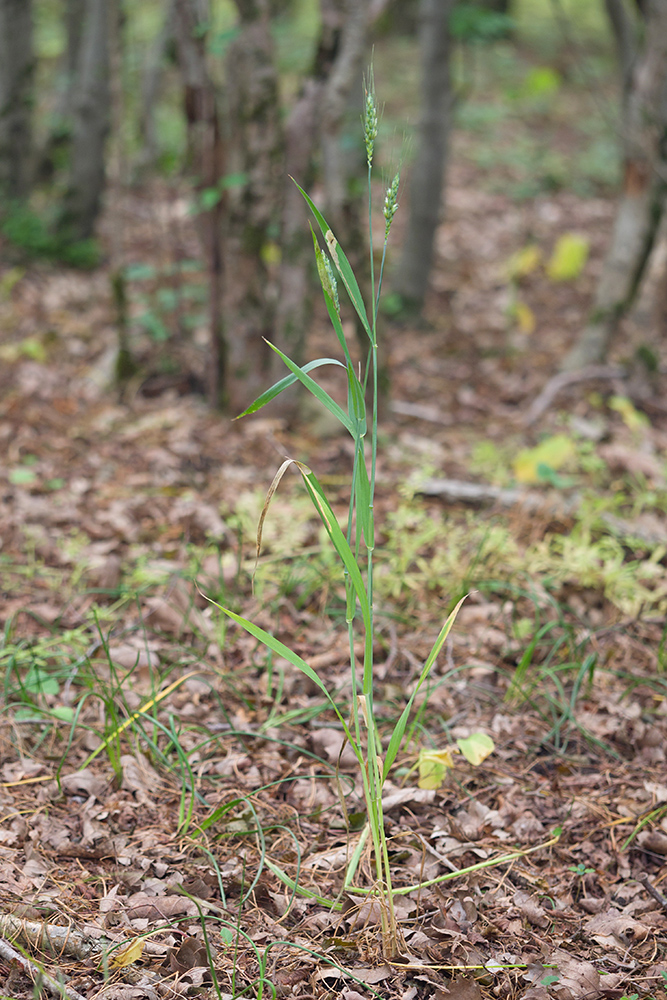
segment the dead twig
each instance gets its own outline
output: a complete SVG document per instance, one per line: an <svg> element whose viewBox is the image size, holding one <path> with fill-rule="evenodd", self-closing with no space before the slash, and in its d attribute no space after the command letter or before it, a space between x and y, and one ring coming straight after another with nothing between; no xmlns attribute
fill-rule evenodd
<svg viewBox="0 0 667 1000"><path fill-rule="evenodd" d="M85 1000L85 998L72 987L68 987L47 975L42 968L25 957L8 943L5 938L0 938L0 957L7 961L14 962L20 965L23 970L36 982L40 982L50 994L69 1000Z"/></svg>
<svg viewBox="0 0 667 1000"><path fill-rule="evenodd" d="M560 391L568 386L585 381L599 379L622 379L627 377L627 372L619 367L604 365L591 365L579 370L562 372L550 379L526 412L522 421L524 427L529 427L549 408Z"/></svg>
<svg viewBox="0 0 667 1000"><path fill-rule="evenodd" d="M643 872L636 878L645 888L650 895L659 903L663 910L667 911L667 896L663 895L651 882L647 873Z"/></svg>

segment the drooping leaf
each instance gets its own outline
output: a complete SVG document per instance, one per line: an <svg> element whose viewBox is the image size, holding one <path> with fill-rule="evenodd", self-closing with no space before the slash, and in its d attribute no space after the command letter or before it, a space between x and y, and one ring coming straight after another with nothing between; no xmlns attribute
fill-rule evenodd
<svg viewBox="0 0 667 1000"><path fill-rule="evenodd" d="M354 743L346 722L324 683L314 669L301 657L289 647L274 636L249 620L212 600L211 598L206 598L225 614L271 650L290 662L300 670L321 690L336 713L347 737L350 742Z"/></svg>
<svg viewBox="0 0 667 1000"><path fill-rule="evenodd" d="M276 346L267 341L272 350L280 356L286 365L295 376L342 425L354 438L354 428L349 417L338 403L314 380L301 368L300 368ZM341 362L337 362L341 367L345 367Z"/></svg>
<svg viewBox="0 0 667 1000"><path fill-rule="evenodd" d="M279 395L285 389L299 381L298 377L294 374L290 374L277 382L258 397L242 412L234 419L238 419L256 412ZM335 359L326 358L322 358L306 363L301 370L306 373L327 364L331 364L342 367L346 367L341 362Z"/></svg>
<svg viewBox="0 0 667 1000"><path fill-rule="evenodd" d="M367 593L357 561L320 484L314 474L300 463L296 463L302 474L306 487L328 535L347 572L358 601L365 627L370 631L371 625L370 608Z"/></svg>

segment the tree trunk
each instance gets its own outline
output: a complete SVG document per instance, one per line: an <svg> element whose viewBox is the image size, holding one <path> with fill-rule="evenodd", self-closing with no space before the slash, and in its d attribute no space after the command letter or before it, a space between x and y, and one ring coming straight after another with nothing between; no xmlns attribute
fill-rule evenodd
<svg viewBox="0 0 667 1000"><path fill-rule="evenodd" d="M594 307L587 326L563 362L563 370L573 370L604 360L617 325L632 303L651 252L664 206L667 128L667 1L651 0L647 5L645 37L642 51L635 61L625 108L623 129L624 149L624 181L611 240L596 293Z"/></svg>
<svg viewBox="0 0 667 1000"><path fill-rule="evenodd" d="M306 204L294 181L306 190L310 190L314 177L314 156L318 141L318 125L317 114L320 103L323 81L316 72L304 82L300 96L288 115L285 125L285 148L286 170L281 226L281 249L279 283L280 290L275 315L275 344L294 361L301 363L303 359L307 326L312 312L312 282L310 278L310 264L312 252L312 242L308 229ZM294 407L293 396L280 396L278 403L285 414L290 414ZM276 354L272 367L271 381L280 376L282 362Z"/></svg>
<svg viewBox="0 0 667 1000"><path fill-rule="evenodd" d="M33 93L32 9L31 0L0 0L0 192L8 198L23 198L29 193L31 182L32 137L31 112Z"/></svg>
<svg viewBox="0 0 667 1000"><path fill-rule="evenodd" d="M623 89L623 100L627 97L631 84L633 68L638 49L638 37L636 19L631 16L624 0L605 0L605 7L617 50L617 56L621 70Z"/></svg>
<svg viewBox="0 0 667 1000"><path fill-rule="evenodd" d="M219 191L218 196L210 208L203 206L198 218L200 235L206 255L209 275L209 317L210 337L207 370L207 393L210 404L217 409L227 407L229 390L228 349L223 320L223 234L222 230L223 196L218 187L224 171L223 161L224 155L221 136L217 97L214 84L209 75L206 60L205 31L203 27L209 20L207 4L201 0L177 0L174 12L178 59L183 77L189 151L192 169L197 179L198 192Z"/></svg>
<svg viewBox="0 0 667 1000"><path fill-rule="evenodd" d="M420 13L420 46L422 70L422 107L417 154L411 173L409 218L407 234L403 250L400 273L396 281L396 287L410 310L420 312L423 306L433 260L435 232L439 221L442 202L449 130L451 124L452 96L449 61L450 42L449 21L453 0L421 0Z"/></svg>
<svg viewBox="0 0 667 1000"><path fill-rule="evenodd" d="M235 0L240 19L239 30L227 53L227 116L229 125L230 171L242 180L230 190L226 216L227 266L225 298L226 322L234 332L229 344L230 372L230 390L232 405L245 407L266 385L268 374L272 370L271 351L265 342L274 336L279 288L280 231L285 184L285 148L270 22L270 0Z"/></svg>
<svg viewBox="0 0 667 1000"><path fill-rule="evenodd" d="M142 83L139 130L143 145L138 157L138 166L140 170L145 170L153 165L157 159L158 147L155 123L155 108L158 98L164 70L166 52L174 37L176 0L166 0L161 27L152 45L146 61Z"/></svg>
<svg viewBox="0 0 667 1000"><path fill-rule="evenodd" d="M66 51L66 70L67 82L64 109L65 114L71 113L74 103L77 74L80 66L81 50L81 45L86 16L86 10L87 0L66 0L65 11L65 23L67 40Z"/></svg>
<svg viewBox="0 0 667 1000"><path fill-rule="evenodd" d="M366 52L369 0L327 0L322 4L324 16L328 13L338 35L337 54L324 88L321 106L321 138L326 208L329 221L349 256L354 251L350 243L358 243L360 223L358 200L351 198L350 182L354 174L358 176L364 164L363 143L359 123L362 107L362 90L361 83L363 60ZM350 166L341 134L355 86L359 96L355 125L358 140L354 147L359 151L354 163ZM366 245L363 236L360 243Z"/></svg>
<svg viewBox="0 0 667 1000"><path fill-rule="evenodd" d="M86 0L85 19L82 30L76 74L76 88L72 110L73 118L72 151L69 182L58 227L63 238L74 241L91 237L100 208L105 182L105 143L109 127L110 106L108 5L106 0Z"/></svg>
<svg viewBox="0 0 667 1000"><path fill-rule="evenodd" d="M50 118L50 129L37 156L36 177L37 183L49 183L65 159L69 162L71 150L73 111L77 89L77 76L87 0L66 0L64 18L67 43L65 51L63 70L65 85Z"/></svg>

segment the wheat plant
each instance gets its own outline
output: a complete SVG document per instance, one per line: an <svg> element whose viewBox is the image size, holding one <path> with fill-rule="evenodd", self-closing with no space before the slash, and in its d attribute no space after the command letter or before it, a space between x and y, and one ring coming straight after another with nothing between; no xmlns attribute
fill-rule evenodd
<svg viewBox="0 0 667 1000"><path fill-rule="evenodd" d="M387 745L383 746L374 711L373 655L375 619L373 577L375 541L374 508L378 438L378 314L383 275L392 220L398 208L399 171L387 188L383 205L385 223L380 272L376 283L374 265L371 180L374 149L378 128L378 110L371 72L365 91L363 122L367 164L371 289L371 302L367 307L350 263L331 228L306 192L297 184L313 216L320 235L311 227L318 273L329 317L343 358L320 358L300 367L275 346L270 345L288 367L290 373L262 394L239 416L253 414L298 380L333 415L351 436L354 446L347 524L342 528L315 473L301 462L288 457L273 477L260 518L256 540L259 553L264 520L272 497L287 469L296 467L314 507L339 558L345 586L352 692L349 705L339 703L317 672L300 655L253 622L225 607L222 611L260 641L306 674L321 690L335 713L359 764L368 821L361 843L371 839L374 861L375 883L369 893L380 903L384 955L389 959L401 953L401 937L394 910L389 854L383 819L382 789L402 745L413 703L431 670L451 628L461 602L455 607L443 626L413 688L413 692L394 727ZM342 327L338 289L342 284L369 340L366 370L358 375L349 352ZM342 408L310 374L324 364L343 368L347 382L347 409ZM345 882L349 891L359 859L353 855ZM363 641L363 663L357 664L354 642L360 635ZM368 899L369 889L363 888L364 899Z"/></svg>

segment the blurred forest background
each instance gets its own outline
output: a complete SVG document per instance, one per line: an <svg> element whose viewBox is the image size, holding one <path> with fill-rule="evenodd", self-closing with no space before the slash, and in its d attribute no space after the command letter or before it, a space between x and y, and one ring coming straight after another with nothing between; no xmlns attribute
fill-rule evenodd
<svg viewBox="0 0 667 1000"><path fill-rule="evenodd" d="M141 370L153 345L152 365L182 370L215 406L239 406L277 373L265 336L302 364L312 311L313 279L306 211L290 177L311 190L358 269L365 259L364 159L358 128L363 89L373 59L384 108L379 145L388 182L400 166L403 174L404 244L391 263L389 308L395 320L422 315L433 272L436 229L446 210L446 167L451 142L476 164L486 190L503 190L519 202L555 191L571 191L581 197L617 196L616 221L584 325L558 364L570 370L605 361L618 323L631 306L656 242L663 205L667 45L664 4L647 0L422 0L169 0L139 3L84 0L4 0L0 5L0 223L6 260L17 265L4 280L8 292L25 259L42 258L81 268L106 267L113 292L118 338L115 376L121 384ZM583 229L560 246L561 266L575 278L584 266L593 234ZM125 217L161 219L160 259L143 253ZM509 306L520 338L535 326L531 310L517 293ZM531 271L531 236L526 234L527 256L512 263L514 285ZM659 363L648 333L637 347L650 371ZM183 220L196 230L199 246L184 248ZM104 204L110 207L102 230L99 217Z"/></svg>

